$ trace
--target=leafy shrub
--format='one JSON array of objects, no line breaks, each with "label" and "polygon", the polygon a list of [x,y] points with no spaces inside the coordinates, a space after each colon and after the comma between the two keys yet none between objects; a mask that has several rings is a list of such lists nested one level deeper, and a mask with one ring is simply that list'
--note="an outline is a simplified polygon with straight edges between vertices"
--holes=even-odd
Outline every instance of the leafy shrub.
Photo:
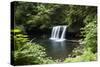
[{"label": "leafy shrub", "polygon": [[11,31],[15,34],[13,36],[12,34],[12,39],[14,39],[14,50],[18,50],[20,48],[25,44],[27,44],[25,43],[29,41],[27,37],[29,37],[27,35],[23,35],[23,33],[21,29],[20,28],[16,28],[13,30]]},{"label": "leafy shrub", "polygon": [[50,63],[54,63],[53,59],[52,61],[51,58],[47,57],[46,58],[46,53],[44,51],[45,49],[41,46],[37,44],[33,43],[31,44],[26,44],[21,48],[18,50],[14,51],[14,57],[15,65],[21,65],[25,64],[23,65],[30,64],[43,64],[44,63],[45,64]]},{"label": "leafy shrub", "polygon": [[67,56],[71,57],[74,57],[82,55],[84,51],[83,49],[83,45],[80,45],[78,46],[72,50],[72,53]]},{"label": "leafy shrub", "polygon": [[90,19],[88,20],[86,19],[87,22],[85,27],[84,27],[82,32],[84,37],[83,40],[84,47],[87,51],[88,48],[92,49],[90,50],[95,53],[96,51],[97,53],[97,30],[96,23],[97,25],[96,20],[96,18],[95,18],[91,20]]},{"label": "leafy shrub", "polygon": [[78,62],[82,61],[80,62],[89,61],[95,61],[97,57],[96,55],[97,53],[97,30],[96,23],[97,25],[96,20],[96,16],[92,17],[90,16],[92,15],[88,16],[84,19],[85,25],[84,29],[83,27],[82,29],[81,33],[82,32],[83,39],[82,37],[83,40],[80,41],[82,42],[81,45],[78,45],[80,46],[74,49],[72,55],[70,56],[74,58],[70,58],[70,57],[65,59],[64,63],[65,62]]},{"label": "leafy shrub", "polygon": [[53,59],[49,57],[48,58],[45,52],[45,48],[41,46],[38,44],[33,43],[29,43],[29,38],[28,40],[27,35],[22,34],[22,32],[19,28],[15,28],[15,29],[11,31],[14,32],[14,37],[13,35],[14,39],[14,51],[12,51],[12,54],[14,58],[14,65],[21,65],[36,64],[44,64],[53,63],[56,61],[51,60]]},{"label": "leafy shrub", "polygon": [[80,62],[91,61],[95,61],[96,59],[96,54],[92,53],[89,49],[88,51],[84,51],[84,53],[82,55],[78,56],[77,56],[74,58],[66,58],[64,62]]}]

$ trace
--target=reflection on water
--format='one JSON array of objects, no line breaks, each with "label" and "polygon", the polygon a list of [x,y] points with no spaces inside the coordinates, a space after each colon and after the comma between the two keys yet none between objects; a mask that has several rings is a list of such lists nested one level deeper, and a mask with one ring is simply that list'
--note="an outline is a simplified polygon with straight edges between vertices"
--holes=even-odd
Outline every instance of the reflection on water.
[{"label": "reflection on water", "polygon": [[78,43],[77,43],[70,41],[66,41],[68,40],[60,42],[56,42],[52,40],[38,40],[38,44],[39,43],[44,47],[46,48],[46,52],[48,56],[53,58],[54,59],[59,59],[63,60],[64,58],[68,57],[68,56],[72,51],[74,48]]}]

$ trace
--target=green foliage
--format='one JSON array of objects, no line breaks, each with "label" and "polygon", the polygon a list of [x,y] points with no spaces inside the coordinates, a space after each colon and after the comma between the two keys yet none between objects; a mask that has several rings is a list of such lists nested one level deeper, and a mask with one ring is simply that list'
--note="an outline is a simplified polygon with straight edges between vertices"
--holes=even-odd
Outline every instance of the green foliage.
[{"label": "green foliage", "polygon": [[73,5],[69,5],[59,4],[61,5],[57,4],[46,4],[40,3],[22,2],[15,2],[15,6],[14,4],[15,9],[14,13],[15,15],[15,22],[17,25],[21,25],[25,26],[28,30],[32,30],[34,27],[38,27],[38,28],[43,30],[43,29],[47,28],[47,29],[55,25],[70,25],[79,24],[77,25],[81,26],[83,25],[83,21],[85,17],[89,14],[89,15],[92,14],[91,17],[93,17],[96,13],[96,9],[95,7],[83,6],[77,5],[79,6]]},{"label": "green foliage", "polygon": [[96,24],[97,24],[96,20],[96,16],[92,17],[94,16],[87,16],[84,20],[85,25],[84,28],[81,29],[82,31],[81,30],[83,38],[80,40],[81,44],[82,45],[80,45],[76,48],[74,48],[74,49],[71,55],[70,56],[72,57],[66,58],[64,62],[78,62],[91,61],[95,61],[97,58],[97,54],[96,56],[97,52],[97,29]]},{"label": "green foliage", "polygon": [[82,55],[74,57],[75,58],[70,58],[70,57],[65,59],[64,63],[65,62],[82,62],[91,61],[95,61],[97,56],[95,55],[97,54],[92,53],[89,49],[88,51],[84,51]]},{"label": "green foliage", "polygon": [[85,17],[86,19],[87,15],[92,15],[89,17],[93,18],[93,16],[97,13],[96,11],[96,7],[90,6],[92,7],[88,6],[72,5],[56,4],[52,4],[44,3],[45,4],[41,3],[35,3],[27,2],[29,3],[25,2],[15,2],[14,6],[15,8],[14,12],[15,16],[16,20],[15,18],[15,23],[18,25],[23,25],[27,27],[28,29],[29,25],[32,30],[32,27],[39,27],[39,28],[43,27],[42,29],[46,28],[51,27],[54,25],[62,25],[67,24],[65,25],[70,25],[74,23],[77,23],[81,25]]},{"label": "green foliage", "polygon": [[18,28],[16,28],[13,30],[12,31],[14,34],[14,36],[12,36],[14,39],[14,50],[19,50],[19,48],[23,47],[24,44],[27,44],[25,43],[29,41],[27,37],[29,37],[27,35],[23,35],[22,32],[22,30]]},{"label": "green foliage", "polygon": [[52,61],[51,58],[47,57],[46,58],[46,53],[44,51],[45,49],[41,46],[37,45],[39,44],[31,43],[33,44],[26,44],[21,48],[18,50],[14,51],[14,57],[15,65],[21,65],[34,64],[43,64],[54,63],[53,59]]},{"label": "green foliage", "polygon": [[12,52],[14,59],[14,65],[21,65],[36,64],[42,64],[55,63],[55,61],[51,60],[53,59],[49,57],[48,58],[45,52],[45,48],[44,48],[38,44],[33,43],[29,43],[29,41],[27,37],[27,35],[24,35],[22,34],[20,29],[16,28],[13,30],[11,31],[14,32],[15,35],[13,36],[14,38],[14,51],[12,51]]},{"label": "green foliage", "polygon": [[84,51],[83,46],[84,45],[79,45],[79,46],[73,49],[71,54],[69,54],[69,57],[74,57],[82,55]]},{"label": "green foliage", "polygon": [[[93,19],[88,19],[88,21],[86,17],[87,22],[85,27],[84,27],[82,32],[84,37],[83,40],[84,47],[87,51],[88,48],[90,48],[92,52],[97,52],[97,24],[96,26],[97,23],[95,18]],[[92,21],[91,22],[91,20],[92,20]]]},{"label": "green foliage", "polygon": [[29,31],[30,29],[31,28],[36,27],[40,27],[41,29],[41,27],[45,28],[49,26],[50,24],[50,15],[51,15],[53,10],[57,7],[57,5],[53,5],[55,6],[51,5],[38,3],[32,3],[28,2],[30,3],[22,2],[15,2],[15,6],[14,4],[15,8],[15,12],[14,10],[15,14],[15,19],[16,17],[15,22],[17,25],[21,25],[19,24],[26,26],[28,28],[30,25]]}]

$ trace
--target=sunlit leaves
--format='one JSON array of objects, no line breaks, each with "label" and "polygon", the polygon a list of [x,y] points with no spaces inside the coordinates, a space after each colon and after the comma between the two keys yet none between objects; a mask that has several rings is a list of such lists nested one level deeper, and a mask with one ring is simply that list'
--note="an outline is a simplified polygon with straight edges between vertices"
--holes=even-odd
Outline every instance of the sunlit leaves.
[{"label": "sunlit leaves", "polygon": [[85,49],[91,48],[91,51],[96,52],[97,50],[97,28],[96,21],[95,20],[91,22],[86,25],[83,29],[85,31],[83,31],[85,39],[84,37],[84,41],[83,39]]},{"label": "sunlit leaves", "polygon": [[11,30],[11,32],[18,33],[22,31],[19,29],[13,29],[15,30]]},{"label": "sunlit leaves", "polygon": [[11,31],[15,34],[14,35],[13,38],[14,36],[14,44],[11,45],[14,45],[14,51],[12,51],[12,52],[14,59],[14,65],[22,65],[26,64],[24,65],[33,64],[43,64],[44,63],[45,64],[50,63],[54,63],[56,62],[52,60],[52,58],[47,57],[47,55],[45,51],[45,48],[39,45],[40,44],[30,43],[27,35],[22,34],[22,32],[20,28],[16,28]]},{"label": "sunlit leaves", "polygon": [[86,51],[84,51],[82,55],[77,56],[74,58],[70,58],[70,57],[65,59],[64,63],[65,62],[83,62],[92,61],[96,61],[98,59],[96,57],[98,56],[89,50]]},{"label": "sunlit leaves", "polygon": [[[46,57],[46,53],[44,52],[44,48],[42,46],[39,46],[38,44],[32,43],[31,44],[27,44],[20,48],[20,50],[16,50],[16,51],[14,51],[14,57],[15,57],[15,64],[43,64],[43,63],[54,63],[55,62],[47,57]],[[20,63],[19,62],[20,62]],[[22,62],[22,63],[21,63]]]}]

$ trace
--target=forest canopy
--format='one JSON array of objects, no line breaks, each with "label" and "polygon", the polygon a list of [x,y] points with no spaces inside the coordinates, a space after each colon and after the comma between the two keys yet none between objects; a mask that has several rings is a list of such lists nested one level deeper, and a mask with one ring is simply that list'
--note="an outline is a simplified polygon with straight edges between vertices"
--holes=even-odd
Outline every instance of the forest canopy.
[{"label": "forest canopy", "polygon": [[[89,6],[73,5],[57,4],[41,3],[34,3],[28,2],[30,3],[24,2],[15,2],[14,9],[14,14],[15,18],[14,16],[15,19],[14,19],[16,27],[17,25],[21,25],[24,26],[27,30],[31,30],[32,28],[37,27],[40,29],[44,29],[49,27],[49,28],[55,25],[68,25],[73,26],[74,24],[78,25],[77,24],[80,26],[84,26],[84,23],[87,23],[90,21],[94,20],[92,19],[97,17],[96,16],[97,11],[96,7],[92,6],[91,7]],[[88,22],[87,22],[86,21],[88,20]]]}]

